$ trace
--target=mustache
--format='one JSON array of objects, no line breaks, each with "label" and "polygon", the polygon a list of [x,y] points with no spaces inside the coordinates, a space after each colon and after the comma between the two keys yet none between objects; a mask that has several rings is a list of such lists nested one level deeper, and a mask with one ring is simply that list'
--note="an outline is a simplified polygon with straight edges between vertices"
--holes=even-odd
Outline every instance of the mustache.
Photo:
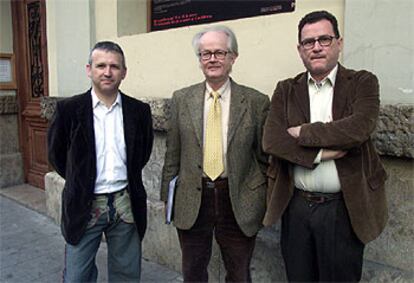
[{"label": "mustache", "polygon": [[219,63],[211,63],[207,64],[207,67],[219,67],[222,65]]}]

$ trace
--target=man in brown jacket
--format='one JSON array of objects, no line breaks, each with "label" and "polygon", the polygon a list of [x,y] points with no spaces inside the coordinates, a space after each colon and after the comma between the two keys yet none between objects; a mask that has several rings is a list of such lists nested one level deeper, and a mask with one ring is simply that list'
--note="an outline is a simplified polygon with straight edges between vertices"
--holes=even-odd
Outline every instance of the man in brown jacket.
[{"label": "man in brown jacket", "polygon": [[265,226],[273,224],[282,216],[281,247],[289,281],[359,281],[361,277],[364,245],[379,235],[387,222],[387,209],[384,188],[386,174],[370,138],[371,134],[375,128],[379,111],[379,88],[377,78],[367,71],[357,71],[346,69],[337,62],[343,44],[338,29],[336,17],[325,11],[317,11],[309,14],[302,18],[298,27],[298,52],[307,70],[294,78],[279,82],[272,98],[271,109],[264,128],[263,146],[265,151],[271,155],[271,164],[268,170],[269,183],[268,206],[264,222]]}]

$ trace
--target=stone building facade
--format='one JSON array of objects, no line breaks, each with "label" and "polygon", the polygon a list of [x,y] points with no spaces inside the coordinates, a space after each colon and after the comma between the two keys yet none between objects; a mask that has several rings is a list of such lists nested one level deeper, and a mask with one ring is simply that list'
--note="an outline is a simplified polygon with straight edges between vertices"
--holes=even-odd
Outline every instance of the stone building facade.
[{"label": "stone building facade", "polygon": [[[363,275],[363,281],[376,282],[412,282],[414,277],[414,221],[412,217],[414,210],[414,177],[413,173],[414,143],[414,107],[410,105],[382,105],[378,124],[373,137],[388,174],[386,185],[390,216],[388,224],[385,230],[378,239],[368,244],[366,248]],[[159,200],[161,177],[164,156],[166,149],[165,144],[169,110],[169,99],[142,99],[151,105],[153,116],[153,124],[155,131],[155,142],[151,158],[143,173],[145,186],[148,194],[148,229],[143,244],[143,254],[145,258],[167,266],[180,272],[181,254],[175,228],[171,225],[166,225],[164,217],[164,204]],[[286,281],[279,240],[281,227],[277,224],[272,227],[262,229],[259,233],[252,263],[252,277],[254,282],[271,282]],[[60,218],[60,195],[65,181],[54,172],[50,172],[45,176],[48,214],[58,223]],[[225,273],[216,244],[210,266],[210,277],[213,282],[223,282]],[[53,113],[56,98],[44,98],[43,103],[43,115],[49,119]]]},{"label": "stone building facade", "polygon": [[19,145],[18,122],[18,110],[15,93],[9,95],[3,91],[0,95],[0,169],[0,188],[11,186],[23,183],[24,179],[23,172],[23,163]]},{"label": "stone building facade", "polygon": [[[271,94],[277,81],[293,75],[304,69],[295,49],[297,42],[296,27],[300,17],[313,10],[328,10],[337,16],[345,43],[341,62],[349,68],[370,70],[377,75],[380,82],[382,107],[377,129],[373,137],[389,176],[386,186],[389,203],[390,218],[384,233],[366,247],[363,280],[375,282],[414,282],[414,222],[411,216],[414,211],[414,143],[413,68],[406,62],[412,62],[414,51],[412,43],[414,1],[372,0],[361,1],[347,0],[308,0],[296,2],[295,12],[281,15],[267,16],[224,22],[239,36],[240,56],[232,74],[238,82],[251,86],[267,94]],[[148,232],[143,246],[144,256],[176,270],[180,270],[180,251],[175,229],[170,225],[164,225],[163,203],[159,201],[160,177],[165,150],[166,126],[169,113],[169,99],[158,99],[153,97],[170,97],[172,90],[200,81],[202,76],[191,47],[191,37],[203,26],[193,26],[160,32],[146,33],[146,23],[141,23],[142,31],[135,30],[139,25],[136,19],[146,19],[146,8],[135,7],[147,1],[134,0],[130,1],[116,0],[56,1],[43,1],[47,10],[48,92],[51,97],[42,101],[43,115],[50,118],[53,113],[55,100],[82,92],[91,85],[84,71],[88,52],[95,42],[101,40],[114,40],[122,46],[128,59],[128,79],[123,82],[122,90],[137,97],[152,96],[146,101],[151,104],[156,138],[150,162],[144,170],[144,179],[148,194],[149,218]],[[19,137],[19,120],[25,109],[18,109],[16,100],[22,99],[22,90],[0,90],[0,188],[25,183],[23,155],[26,161],[27,155],[20,152],[22,144],[29,144],[32,140]],[[283,281],[285,277],[279,243],[279,224],[259,232],[252,268],[253,280],[257,282]],[[12,30],[19,19],[13,21],[11,4],[21,2],[37,2],[33,0],[28,1],[2,0],[0,4],[0,53],[14,54],[16,48],[23,45],[13,39],[19,35]],[[64,181],[54,172],[49,172],[45,177],[48,212],[58,223],[60,211],[60,196]],[[216,247],[211,266],[212,281],[224,280],[224,270]]]}]

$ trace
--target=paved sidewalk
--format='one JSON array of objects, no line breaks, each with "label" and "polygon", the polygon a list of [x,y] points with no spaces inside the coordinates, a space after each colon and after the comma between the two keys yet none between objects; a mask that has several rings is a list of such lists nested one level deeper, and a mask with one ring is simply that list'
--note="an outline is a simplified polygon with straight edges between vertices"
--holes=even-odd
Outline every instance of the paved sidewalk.
[{"label": "paved sidewalk", "polygon": [[[14,201],[0,195],[0,282],[4,283],[9,282],[21,283],[30,282],[61,282],[61,276],[63,264],[64,241],[61,235],[59,227],[49,218],[35,211],[25,207]],[[142,267],[142,282],[182,282],[182,276],[176,272],[157,264],[147,261],[143,258]],[[97,261],[99,273],[98,278],[98,282],[107,282],[106,255],[106,245],[102,243],[97,257]]]}]

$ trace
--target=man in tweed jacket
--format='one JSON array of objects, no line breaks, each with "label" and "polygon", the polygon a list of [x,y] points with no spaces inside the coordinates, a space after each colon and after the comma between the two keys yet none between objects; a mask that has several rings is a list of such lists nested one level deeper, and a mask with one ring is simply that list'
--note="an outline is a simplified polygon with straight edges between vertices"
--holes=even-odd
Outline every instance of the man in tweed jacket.
[{"label": "man in tweed jacket", "polygon": [[[237,41],[232,31],[225,27],[212,27],[197,34],[193,40],[194,49],[199,58],[200,66],[205,76],[205,81],[177,91],[173,93],[170,124],[167,139],[167,149],[162,180],[161,199],[166,202],[169,182],[178,175],[175,197],[174,221],[178,234],[182,251],[182,269],[185,282],[208,282],[207,266],[210,261],[213,232],[220,247],[225,267],[227,272],[226,281],[242,282],[251,281],[249,267],[254,247],[256,234],[261,226],[265,210],[266,186],[265,170],[266,166],[266,158],[261,149],[262,128],[267,114],[270,102],[268,97],[253,89],[235,83],[229,76],[233,64],[238,56]],[[214,100],[210,95],[213,90],[220,94],[219,102],[222,109],[221,120],[224,170],[217,179],[211,180],[205,172],[203,164],[207,113]]]}]

